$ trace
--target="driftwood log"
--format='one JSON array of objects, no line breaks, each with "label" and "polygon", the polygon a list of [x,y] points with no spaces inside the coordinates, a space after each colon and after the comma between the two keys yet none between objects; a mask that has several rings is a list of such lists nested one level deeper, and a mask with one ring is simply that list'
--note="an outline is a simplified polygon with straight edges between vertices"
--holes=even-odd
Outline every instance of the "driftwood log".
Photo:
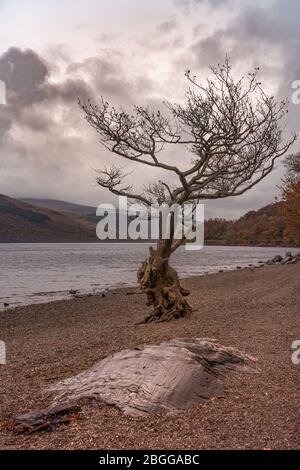
[{"label": "driftwood log", "polygon": [[80,410],[79,401],[83,399],[94,399],[101,403],[116,406],[126,414],[133,416],[146,416],[150,414],[169,414],[192,407],[213,397],[224,395],[224,376],[227,371],[236,370],[249,372],[257,370],[254,358],[234,349],[220,345],[216,340],[208,339],[175,339],[156,345],[139,346],[133,349],[124,350],[106,358],[89,369],[75,376],[62,381],[52,386],[50,390],[54,395],[54,402],[46,409],[33,411],[16,417],[11,428],[18,433],[29,433],[53,429],[57,426],[70,423],[74,417]]},{"label": "driftwood log", "polygon": [[175,339],[156,345],[148,345],[122,351],[106,358],[89,369],[75,376],[60,382],[51,387],[51,391],[55,393],[55,405],[91,398],[103,403],[116,406],[126,414],[136,416],[151,414],[167,414],[192,407],[212,397],[222,395],[224,391],[223,377],[225,372],[231,370],[255,371],[255,359],[248,356],[235,349],[222,346],[214,340],[200,339]]},{"label": "driftwood log", "polygon": [[69,424],[72,419],[81,409],[77,404],[70,403],[54,406],[53,405],[45,409],[30,412],[16,417],[12,425],[12,429],[19,434],[27,433],[29,434],[41,431],[51,430],[60,425],[65,424]]}]

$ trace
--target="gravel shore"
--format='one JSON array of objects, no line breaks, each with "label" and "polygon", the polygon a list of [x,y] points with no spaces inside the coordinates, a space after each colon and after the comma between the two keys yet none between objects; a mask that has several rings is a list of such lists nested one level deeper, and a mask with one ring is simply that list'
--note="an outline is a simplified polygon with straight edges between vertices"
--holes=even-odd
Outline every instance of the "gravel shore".
[{"label": "gravel shore", "polygon": [[[300,338],[300,264],[281,266],[269,266],[185,279],[181,284],[191,290],[190,302],[195,311],[192,317],[165,324],[134,325],[146,315],[145,298],[135,289],[112,290],[104,297],[96,296],[17,308],[0,313],[0,339],[7,343],[7,364],[0,367],[0,449],[7,449],[247,449],[300,449],[300,367],[292,364],[292,342]],[[261,372],[257,374],[233,373],[226,378],[227,391],[224,397],[210,400],[203,404],[174,416],[135,418],[125,416],[117,409],[95,403],[84,404],[78,418],[71,425],[62,426],[51,432],[43,432],[30,435],[17,435],[8,430],[10,420],[17,414],[48,406],[52,399],[44,392],[50,384],[79,372],[114,352],[144,343],[156,343],[176,337],[200,337],[215,338],[222,344],[235,347],[257,358]]]}]

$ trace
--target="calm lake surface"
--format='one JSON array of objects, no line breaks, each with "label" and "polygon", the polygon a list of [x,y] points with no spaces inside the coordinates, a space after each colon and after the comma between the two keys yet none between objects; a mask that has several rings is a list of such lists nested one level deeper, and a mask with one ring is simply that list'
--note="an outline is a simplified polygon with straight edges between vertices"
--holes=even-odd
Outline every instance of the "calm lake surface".
[{"label": "calm lake surface", "polygon": [[[77,290],[81,293],[102,292],[111,288],[127,287],[136,285],[136,272],[139,263],[145,259],[148,253],[148,244],[104,244],[96,243],[80,244],[69,244],[0,244],[0,309],[4,308],[3,303],[8,303],[13,306],[52,301],[68,297],[71,289]],[[172,265],[177,268],[180,277],[199,275],[216,272],[222,269],[227,270],[234,269],[238,266],[246,266],[250,263],[254,264],[261,260],[266,260],[278,254],[282,255],[288,250],[284,248],[274,248],[232,247],[210,246],[198,251],[188,251],[182,248],[173,256]]]}]

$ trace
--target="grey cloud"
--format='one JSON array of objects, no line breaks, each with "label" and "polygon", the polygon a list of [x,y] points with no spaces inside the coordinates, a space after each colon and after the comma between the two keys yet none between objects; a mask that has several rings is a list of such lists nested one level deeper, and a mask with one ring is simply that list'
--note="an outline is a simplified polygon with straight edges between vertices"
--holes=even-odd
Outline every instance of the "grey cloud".
[{"label": "grey cloud", "polygon": [[193,12],[192,8],[197,5],[204,4],[211,6],[209,7],[216,8],[226,6],[230,3],[234,3],[236,1],[234,0],[174,0],[174,4],[182,9],[183,9],[186,14]]},{"label": "grey cloud", "polygon": [[0,79],[5,82],[7,91],[7,105],[0,108],[0,116],[1,128],[0,135],[5,136],[13,127],[18,125],[30,127],[34,130],[39,131],[47,131],[55,121],[55,116],[48,113],[50,108],[54,106],[56,100],[65,103],[76,103],[78,97],[85,99],[92,95],[88,85],[82,80],[78,79],[74,80],[70,79],[66,79],[63,83],[53,84],[49,80],[51,74],[48,65],[38,54],[31,50],[23,50],[16,48],[11,48],[0,57]]},{"label": "grey cloud", "polygon": [[[241,8],[239,14],[228,27],[215,32],[207,38],[198,40],[191,48],[195,61],[195,65],[202,67],[209,57],[212,63],[222,60],[222,54],[229,53],[232,63],[246,61],[250,68],[259,64],[262,68],[263,78],[275,79],[279,85],[278,99],[291,98],[292,90],[292,82],[300,78],[299,52],[300,48],[300,33],[298,21],[300,14],[300,3],[296,0],[290,0],[288,6],[280,0],[274,0],[263,7],[258,5]],[[291,103],[288,119],[288,129],[300,130],[300,106]],[[272,52],[276,55],[276,59],[272,61]]]},{"label": "grey cloud", "polygon": [[[68,67],[67,72],[73,74],[78,78],[83,77],[88,74],[91,91],[90,98],[95,97],[97,100],[102,95],[110,99],[117,100],[121,103],[133,103],[140,94],[144,95],[151,92],[153,85],[150,79],[143,75],[132,76],[123,64],[124,58],[117,53],[114,53],[104,50],[100,57],[92,57],[79,63],[73,63]],[[110,57],[109,61],[106,57]]]},{"label": "grey cloud", "polygon": [[50,114],[44,111],[44,109],[39,106],[31,106],[31,107],[20,110],[18,118],[18,123],[22,128],[27,127],[31,130],[35,132],[46,132],[50,130],[53,125],[53,120]]},{"label": "grey cloud", "polygon": [[217,33],[204,39],[196,42],[191,48],[197,68],[201,68],[211,64],[211,65],[216,64],[223,61],[227,51],[224,38],[222,40],[222,32]]},{"label": "grey cloud", "polygon": [[173,18],[171,19],[163,22],[158,25],[156,29],[159,34],[167,34],[171,32],[176,29],[177,24],[175,19]]},{"label": "grey cloud", "polygon": [[[57,83],[52,80],[52,72],[57,69],[33,51],[24,51],[15,48],[10,50],[0,57],[0,78],[10,84],[7,105],[0,107],[0,192],[18,196],[26,195],[53,196],[82,201],[88,192],[94,196],[94,201],[100,202],[102,197],[110,200],[110,195],[102,194],[93,182],[94,173],[92,169],[101,166],[108,160],[104,150],[99,145],[97,137],[87,125],[77,102],[78,97],[83,101],[89,98],[96,101],[101,94],[117,103],[131,104],[137,95],[145,97],[153,87],[151,81],[142,75],[132,76],[122,64],[121,56],[104,51],[105,58],[101,55],[68,66],[65,70],[66,78]],[[15,77],[18,72],[22,77]]]},{"label": "grey cloud", "polygon": [[[248,2],[236,2],[229,0],[178,0],[177,4],[189,9],[191,13],[207,10],[208,16],[198,16],[202,26],[194,29],[197,16],[190,15],[188,29],[195,34],[193,44],[188,44],[189,36],[175,39],[176,23],[174,18],[159,22],[157,31],[155,35],[126,36],[126,31],[114,36],[105,34],[98,37],[99,53],[94,57],[73,63],[69,51],[62,46],[52,46],[52,53],[45,57],[29,51],[12,48],[0,58],[0,79],[4,79],[9,85],[8,105],[0,108],[0,174],[1,192],[10,192],[14,186],[18,195],[58,197],[72,200],[98,203],[101,196],[110,199],[110,195],[101,193],[94,183],[92,168],[101,167],[109,158],[98,144],[96,135],[87,126],[77,105],[77,98],[97,100],[102,94],[116,104],[130,105],[134,102],[159,108],[161,89],[169,100],[173,92],[183,93],[185,84],[180,80],[186,68],[202,73],[204,66],[222,61],[227,51],[238,66],[241,61],[247,66],[260,65],[266,77],[280,83],[279,96],[290,96],[290,81],[300,78],[298,17],[300,12],[300,3],[292,0],[286,5],[283,1],[275,0],[264,7],[250,7]],[[272,176],[247,195],[241,198],[210,204],[209,209],[212,213],[229,217],[237,216],[246,210],[259,207],[272,201],[281,173],[280,168]],[[300,106],[291,105],[289,117],[290,127],[300,128]],[[135,53],[147,58],[140,69],[131,67],[130,59]],[[226,22],[219,21],[219,31],[213,29],[210,13],[223,20],[223,9],[226,14]],[[149,77],[152,73],[145,66],[159,69],[155,83]],[[133,171],[142,179],[152,175],[145,175],[142,165]],[[162,75],[156,60],[167,60]],[[64,77],[58,84],[52,79],[56,75]],[[180,12],[175,10],[176,20],[180,27]],[[270,56],[274,50],[278,52],[279,61]],[[16,76],[16,69],[21,71],[21,76]],[[166,52],[165,56],[160,56],[160,50]],[[213,9],[217,4],[217,15]],[[234,4],[234,11],[228,10]],[[123,44],[123,38],[130,40]],[[130,43],[134,46],[131,52]]]},{"label": "grey cloud", "polygon": [[89,98],[94,94],[90,86],[82,79],[66,79],[63,83],[59,84],[48,84],[45,87],[45,97],[47,100],[54,99],[59,99],[67,103],[69,102],[74,103],[80,98],[81,100],[85,100]]},{"label": "grey cloud", "polygon": [[30,50],[23,51],[17,48],[11,48],[0,57],[0,77],[6,84],[8,99],[9,102],[13,104],[17,102],[25,105],[39,100],[41,95],[41,87],[45,82],[48,76],[49,71],[45,64],[36,53]]},{"label": "grey cloud", "polygon": [[[7,133],[11,126],[11,120],[7,113],[0,109],[0,146],[1,144],[1,138]],[[1,148],[0,150],[1,152]]]},{"label": "grey cloud", "polygon": [[233,20],[225,27],[213,32],[210,36],[199,40],[193,45],[193,51],[199,53],[204,52],[207,46],[210,46],[211,60],[214,61],[217,57],[220,50],[229,52],[233,59],[237,61],[243,59],[250,60],[263,54],[266,64],[268,64],[270,48],[277,48],[281,56],[282,67],[289,62],[292,57],[295,66],[298,62],[296,59],[299,50],[300,36],[298,24],[298,19],[300,15],[300,3],[296,0],[290,0],[288,7],[280,0],[274,0],[263,7],[258,4],[255,6],[248,6],[240,7],[238,15],[233,17]]},{"label": "grey cloud", "polygon": [[[291,85],[293,80],[300,79],[300,67],[298,50],[300,50],[300,33],[298,23],[298,19],[300,15],[300,3],[295,0],[291,0],[288,5],[279,0],[275,0],[263,6],[240,6],[237,15],[233,15],[228,24],[209,35],[196,40],[191,49],[193,59],[196,70],[205,66],[209,63],[213,64],[222,61],[226,53],[228,53],[234,66],[243,63],[249,69],[260,64],[263,83],[273,80],[278,87],[277,99],[291,98],[292,89]],[[234,201],[228,200],[216,205],[208,205],[208,209],[214,214],[227,213],[231,206],[233,215],[240,215],[242,209],[247,210],[260,207],[273,201],[284,170],[280,162],[271,176],[248,194]],[[293,131],[300,132],[300,105],[290,104],[286,132]],[[200,27],[195,29],[195,34],[202,35],[204,30]],[[291,151],[295,151],[300,148],[298,140]]]}]

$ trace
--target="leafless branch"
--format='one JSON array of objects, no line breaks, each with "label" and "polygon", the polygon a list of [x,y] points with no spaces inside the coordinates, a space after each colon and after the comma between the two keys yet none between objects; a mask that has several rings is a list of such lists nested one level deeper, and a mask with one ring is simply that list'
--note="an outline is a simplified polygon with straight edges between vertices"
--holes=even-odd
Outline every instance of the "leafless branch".
[{"label": "leafless branch", "polygon": [[[135,107],[132,114],[111,106],[103,98],[98,106],[92,103],[80,104],[88,122],[99,134],[101,143],[112,152],[134,163],[139,163],[168,172],[177,178],[176,187],[171,187],[168,181],[160,181],[144,188],[145,194],[135,194],[132,187],[122,185],[124,174],[117,168],[105,169],[98,179],[98,183],[115,194],[126,195],[147,205],[157,201],[182,204],[189,201],[223,198],[240,195],[258,183],[272,171],[276,160],[287,152],[296,139],[295,133],[285,141],[283,136],[284,128],[282,121],[287,112],[287,101],[277,102],[273,96],[268,96],[263,90],[262,85],[258,80],[258,68],[245,77],[235,80],[232,75],[230,63],[226,57],[225,64],[211,68],[212,77],[202,84],[188,71],[186,75],[191,87],[187,92],[185,105],[165,103],[168,113],[165,117],[160,111],[154,112],[142,107]],[[166,146],[171,147],[175,145],[188,147],[193,156],[192,162],[186,161],[185,169],[166,163],[160,158]]]}]

